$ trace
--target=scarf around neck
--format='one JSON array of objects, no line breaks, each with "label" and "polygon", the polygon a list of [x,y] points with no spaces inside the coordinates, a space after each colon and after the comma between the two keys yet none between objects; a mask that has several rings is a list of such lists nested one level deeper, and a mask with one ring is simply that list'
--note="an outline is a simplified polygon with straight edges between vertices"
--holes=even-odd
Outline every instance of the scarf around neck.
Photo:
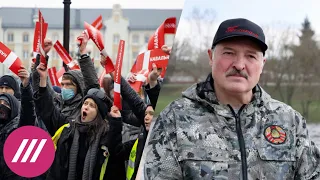
[{"label": "scarf around neck", "polygon": [[[98,126],[94,127],[97,122],[98,121],[103,120],[100,115],[99,113],[96,118],[93,121],[84,123],[85,122],[81,122],[80,117],[79,117],[75,123],[74,135],[72,144],[70,150],[69,170],[68,175],[68,180],[72,180],[81,179],[78,177],[76,177],[76,170],[77,160],[79,149],[79,141],[80,133],[85,133],[89,135],[88,131],[89,133],[90,128],[99,128],[96,134],[92,134],[92,136],[95,136],[93,142],[90,142],[88,150],[86,154],[83,171],[81,180],[92,180],[93,175],[93,171],[96,163],[97,153],[100,140],[102,134],[102,130],[103,129]],[[90,138],[92,137],[87,137]]]}]

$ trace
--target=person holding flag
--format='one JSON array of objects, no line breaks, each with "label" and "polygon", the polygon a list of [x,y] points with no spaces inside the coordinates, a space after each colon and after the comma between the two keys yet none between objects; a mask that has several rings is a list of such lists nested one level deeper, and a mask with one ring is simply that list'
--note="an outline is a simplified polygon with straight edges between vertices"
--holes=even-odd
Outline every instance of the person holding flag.
[{"label": "person holding flag", "polygon": [[[82,100],[86,92],[91,88],[99,88],[98,78],[93,65],[91,59],[88,55],[86,49],[87,43],[89,39],[83,32],[79,37],[82,41],[80,48],[81,57],[78,61],[80,66],[80,70],[70,70],[64,73],[62,77],[61,88],[61,94],[55,93],[50,85],[49,86],[48,80],[47,67],[41,62],[37,67],[37,72],[34,72],[39,75],[40,79],[38,82],[33,78],[33,83],[38,84],[38,86],[34,92],[34,97],[37,109],[37,113],[41,118],[45,125],[51,135],[53,135],[59,127],[56,126],[56,122],[62,121],[66,123],[72,121],[79,113],[81,108]],[[48,52],[52,46],[52,42],[48,41]]]},{"label": "person holding flag", "polygon": [[[22,66],[18,71],[18,75],[21,81],[20,89],[22,93],[21,94],[21,102],[19,102],[17,98],[11,94],[7,93],[1,93],[0,96],[0,180],[27,180],[28,178],[21,177],[12,172],[6,164],[4,159],[3,150],[4,144],[7,138],[10,134],[12,132],[18,128],[23,126],[30,125],[34,125],[35,121],[36,121],[35,106],[33,102],[32,95],[32,91],[29,79],[30,77],[29,72]],[[41,179],[44,177],[40,176],[33,179],[37,178]]]},{"label": "person holding flag", "polygon": [[[112,102],[101,90],[95,88],[91,88],[83,99],[80,112],[73,121],[66,124],[62,121],[56,122],[60,128],[58,129],[53,137],[56,149],[55,159],[52,166],[48,171],[47,178],[49,180],[74,180],[78,179],[91,180],[117,179],[121,180],[125,180],[124,167],[123,162],[118,159],[116,155],[116,147],[110,142],[109,121],[113,120],[121,122],[121,113],[112,109],[111,110]],[[121,143],[121,139],[115,139],[114,143],[118,144]]]},{"label": "person holding flag", "polygon": [[[153,104],[150,102],[146,103],[129,84],[123,77],[121,83],[121,92],[122,100],[126,102],[129,108],[131,113],[121,110],[122,119],[111,120],[109,121],[111,130],[110,133],[110,139],[111,143],[115,146],[117,157],[119,159],[123,159],[123,163],[129,159],[126,175],[127,179],[134,179],[136,175],[147,137],[148,133],[153,117],[155,104]],[[123,126],[122,121],[128,124],[135,124],[141,127],[141,131],[137,139],[131,140],[120,144],[119,138],[122,142],[122,128]],[[161,72],[155,66],[154,69],[150,74],[150,82],[153,81],[152,84],[157,84],[157,79]],[[151,94],[157,99],[161,88],[153,88],[154,94]],[[114,106],[113,109],[118,110],[118,108]],[[134,120],[138,122],[130,122]],[[118,140],[117,144],[114,140]],[[122,113],[123,112],[126,112],[126,115]]]}]

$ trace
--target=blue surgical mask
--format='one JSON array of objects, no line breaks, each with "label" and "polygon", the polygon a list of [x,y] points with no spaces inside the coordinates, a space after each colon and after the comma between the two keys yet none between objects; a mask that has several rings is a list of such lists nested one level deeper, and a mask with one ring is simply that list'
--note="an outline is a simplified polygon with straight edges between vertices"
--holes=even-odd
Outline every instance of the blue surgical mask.
[{"label": "blue surgical mask", "polygon": [[75,94],[73,90],[71,89],[62,88],[61,93],[63,101],[64,100],[68,100],[74,97]]}]

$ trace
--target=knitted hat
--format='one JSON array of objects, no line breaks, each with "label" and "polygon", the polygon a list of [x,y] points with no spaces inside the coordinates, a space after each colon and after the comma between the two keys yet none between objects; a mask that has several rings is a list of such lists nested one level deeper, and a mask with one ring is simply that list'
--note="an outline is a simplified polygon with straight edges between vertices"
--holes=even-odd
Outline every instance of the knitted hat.
[{"label": "knitted hat", "polygon": [[92,100],[97,104],[99,112],[102,118],[105,118],[110,108],[105,101],[106,96],[105,96],[104,92],[98,89],[94,88],[90,89],[85,97],[84,96],[83,102],[88,98],[94,99]]},{"label": "knitted hat", "polygon": [[12,88],[14,92],[14,96],[19,99],[20,99],[20,89],[18,83],[14,77],[9,75],[3,75],[0,79],[0,86],[6,86]]}]

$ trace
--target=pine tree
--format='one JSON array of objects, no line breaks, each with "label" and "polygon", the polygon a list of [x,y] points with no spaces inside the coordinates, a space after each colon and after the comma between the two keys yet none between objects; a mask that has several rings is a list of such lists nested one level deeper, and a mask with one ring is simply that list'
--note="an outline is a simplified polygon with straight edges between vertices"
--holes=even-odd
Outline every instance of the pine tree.
[{"label": "pine tree", "polygon": [[320,87],[315,87],[315,83],[319,82],[319,76],[316,74],[319,74],[320,50],[318,46],[317,47],[317,42],[314,38],[315,32],[312,30],[310,21],[306,17],[302,25],[301,34],[299,37],[300,45],[292,46],[291,48],[293,55],[292,57],[295,63],[294,67],[295,77],[297,80],[298,84],[295,84],[295,86],[299,86],[296,93],[295,98],[299,99],[302,109],[302,115],[308,119],[310,106],[314,101],[319,100],[319,95],[318,88]]}]

